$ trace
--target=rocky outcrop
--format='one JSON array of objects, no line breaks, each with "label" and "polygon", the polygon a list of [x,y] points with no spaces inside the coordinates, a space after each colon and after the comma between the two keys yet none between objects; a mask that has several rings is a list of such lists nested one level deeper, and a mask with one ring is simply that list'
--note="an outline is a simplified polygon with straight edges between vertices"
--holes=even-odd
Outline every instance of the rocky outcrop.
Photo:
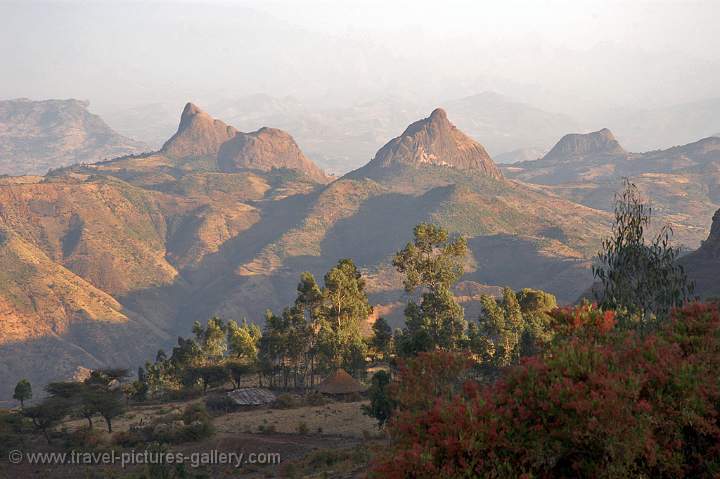
[{"label": "rocky outcrop", "polygon": [[438,108],[427,118],[418,121],[412,124],[404,131],[402,135],[390,141],[378,151],[373,159],[358,172],[369,173],[384,169],[398,167],[421,167],[427,165],[444,166],[464,170],[478,170],[493,178],[503,178],[501,173],[483,146],[456,128],[448,119],[445,111]]},{"label": "rocky outcrop", "polygon": [[695,293],[704,298],[708,298],[712,297],[716,298],[720,297],[720,209],[713,214],[711,229],[708,237],[697,250],[687,255],[680,259],[680,263],[685,269],[689,278],[695,282]]},{"label": "rocky outcrop", "polygon": [[245,170],[252,170],[266,172],[276,169],[290,169],[301,173],[316,182],[326,183],[331,179],[323,171],[304,155],[291,135],[282,130],[264,127],[252,133],[243,133],[219,120],[215,119],[192,103],[188,103],[183,110],[177,133],[166,142],[160,151],[161,154],[173,159],[210,159],[217,162],[219,169],[224,172],[235,172]]},{"label": "rocky outcrop", "polygon": [[191,157],[215,157],[223,143],[235,136],[239,132],[234,128],[227,125],[223,122],[215,119],[192,103],[187,103],[182,113],[178,131],[162,146],[161,153],[169,157],[179,159]]},{"label": "rocky outcrop", "polygon": [[558,143],[548,152],[543,159],[545,161],[556,161],[569,160],[574,158],[598,155],[623,155],[626,153],[609,129],[605,128],[595,132],[583,134],[568,134],[562,137]]},{"label": "rocky outcrop", "polygon": [[290,134],[278,129],[264,127],[252,133],[237,133],[234,137],[223,144],[218,152],[218,165],[223,172],[233,172],[247,169],[265,171],[282,168],[294,170],[302,173],[315,181],[323,183],[329,179],[323,171],[304,155]]}]

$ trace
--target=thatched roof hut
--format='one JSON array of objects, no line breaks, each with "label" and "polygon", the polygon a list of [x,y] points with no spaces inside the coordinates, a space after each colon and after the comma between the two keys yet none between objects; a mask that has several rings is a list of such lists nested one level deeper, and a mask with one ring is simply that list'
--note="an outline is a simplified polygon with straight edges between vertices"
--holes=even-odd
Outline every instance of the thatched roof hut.
[{"label": "thatched roof hut", "polygon": [[316,388],[317,391],[324,394],[335,395],[344,395],[364,392],[366,388],[343,369],[339,369],[323,380]]},{"label": "thatched roof hut", "polygon": [[227,393],[227,395],[235,401],[239,406],[258,406],[273,403],[276,399],[275,395],[270,390],[259,388],[240,388]]}]

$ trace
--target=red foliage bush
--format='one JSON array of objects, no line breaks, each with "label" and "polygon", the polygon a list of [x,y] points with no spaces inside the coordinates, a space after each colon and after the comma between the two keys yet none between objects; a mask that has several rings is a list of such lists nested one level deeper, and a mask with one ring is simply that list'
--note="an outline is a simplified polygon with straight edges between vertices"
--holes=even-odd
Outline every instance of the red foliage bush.
[{"label": "red foliage bush", "polygon": [[[484,388],[468,380],[462,392],[436,398],[431,407],[400,409],[389,428],[394,440],[392,449],[375,463],[370,477],[401,478],[519,477],[523,478],[712,477],[720,475],[720,429],[718,422],[720,403],[720,316],[716,305],[694,304],[674,312],[672,319],[657,332],[642,338],[631,332],[610,332],[614,317],[590,307],[556,312],[557,323],[566,335],[541,356],[531,358],[509,370],[501,380]],[[597,341],[600,333],[606,334],[604,341]],[[415,383],[423,381],[414,375]],[[427,357],[420,360],[434,362]]]}]

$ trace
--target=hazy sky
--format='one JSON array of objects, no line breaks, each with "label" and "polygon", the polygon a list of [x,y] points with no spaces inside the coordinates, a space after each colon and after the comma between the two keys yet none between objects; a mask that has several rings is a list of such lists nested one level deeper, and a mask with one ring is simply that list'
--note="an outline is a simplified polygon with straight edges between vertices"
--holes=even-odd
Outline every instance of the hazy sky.
[{"label": "hazy sky", "polygon": [[719,1],[451,1],[341,1],[175,1],[138,2],[100,1],[47,2],[0,0],[0,98],[29,97],[34,99],[75,97],[90,100],[95,109],[119,108],[156,102],[179,104],[188,99],[210,102],[262,92],[275,96],[292,95],[304,100],[333,105],[393,95],[428,102],[492,90],[556,111],[580,115],[608,108],[660,106],[720,95],[720,43],[717,32],[720,12]]}]

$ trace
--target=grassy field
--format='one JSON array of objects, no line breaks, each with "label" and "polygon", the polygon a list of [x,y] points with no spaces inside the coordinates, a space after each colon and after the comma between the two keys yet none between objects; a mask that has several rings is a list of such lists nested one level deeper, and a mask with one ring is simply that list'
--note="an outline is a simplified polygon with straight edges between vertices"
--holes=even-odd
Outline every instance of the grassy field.
[{"label": "grassy field", "polygon": [[[118,463],[107,465],[52,465],[10,464],[4,456],[0,461],[0,477],[45,478],[115,478],[119,479],[162,478],[213,478],[217,477],[258,478],[284,477],[293,478],[358,478],[364,476],[373,450],[386,444],[385,436],[378,430],[374,420],[362,414],[361,407],[367,401],[344,402],[332,400],[322,405],[301,405],[287,408],[263,407],[216,415],[212,419],[214,434],[205,439],[166,446],[168,452],[184,454],[186,458],[215,451],[229,453],[255,454],[257,458],[265,457],[266,464],[251,463],[249,458],[239,468],[234,464],[193,466],[191,461],[176,471],[174,467],[154,468],[143,465],[131,465],[123,467]],[[102,418],[93,419],[93,434],[87,434],[87,420],[74,418],[65,421],[56,429],[65,433],[55,438],[50,446],[41,435],[31,436],[21,448],[26,452],[82,451],[87,452],[114,452],[118,458],[124,453],[143,452],[147,447],[155,451],[156,445],[143,444],[133,447],[122,447],[116,444],[116,438],[135,427],[153,423],[164,417],[179,416],[189,405],[202,402],[202,398],[151,405],[132,405],[124,414],[113,421],[113,434],[108,434]]]}]

